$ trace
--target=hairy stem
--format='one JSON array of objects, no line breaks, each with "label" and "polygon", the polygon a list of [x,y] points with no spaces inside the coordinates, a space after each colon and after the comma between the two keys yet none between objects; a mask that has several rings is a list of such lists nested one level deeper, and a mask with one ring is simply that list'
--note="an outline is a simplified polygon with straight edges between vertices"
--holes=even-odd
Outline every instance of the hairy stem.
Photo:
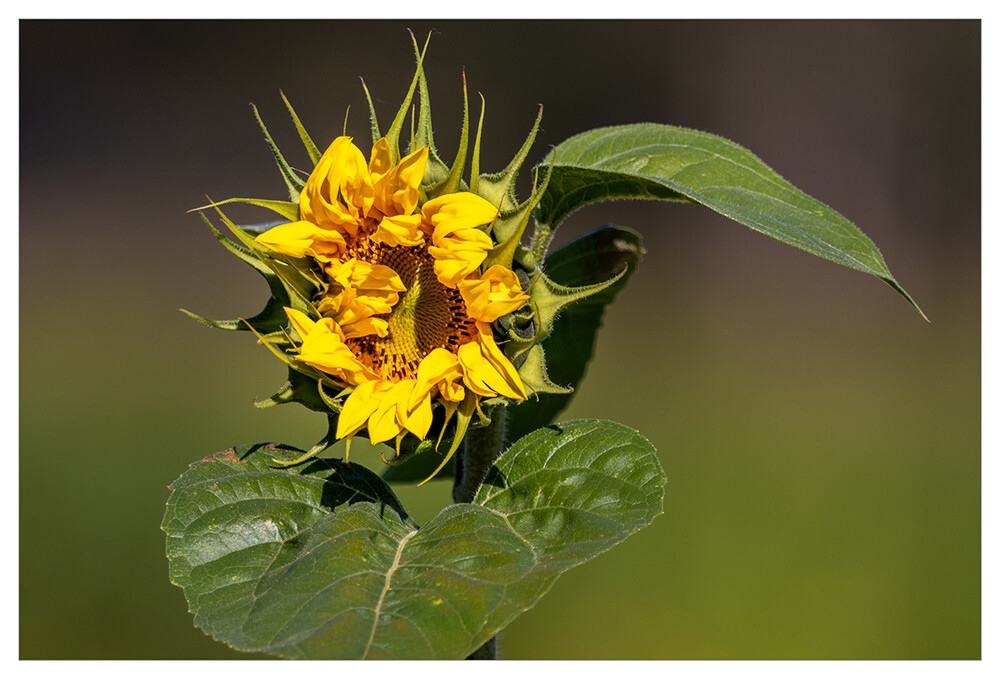
[{"label": "hairy stem", "polygon": [[478,649],[468,656],[467,660],[491,660],[497,658],[497,636],[494,636]]},{"label": "hairy stem", "polygon": [[[505,430],[506,408],[501,406],[492,410],[490,426],[469,431],[456,457],[455,478],[452,494],[455,503],[468,503],[472,501],[491,467],[503,451]],[[472,660],[497,659],[497,637],[495,636],[466,658]]]},{"label": "hairy stem", "polygon": [[467,503],[471,502],[489,470],[503,451],[505,429],[506,409],[500,405],[492,411],[490,425],[484,428],[470,429],[456,457],[455,478],[452,494],[455,503]]}]

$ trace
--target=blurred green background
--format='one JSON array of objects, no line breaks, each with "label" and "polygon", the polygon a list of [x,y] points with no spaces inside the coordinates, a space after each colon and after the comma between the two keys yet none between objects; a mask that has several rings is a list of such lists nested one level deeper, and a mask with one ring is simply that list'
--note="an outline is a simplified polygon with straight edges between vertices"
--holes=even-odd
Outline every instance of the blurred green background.
[{"label": "blurred green background", "polygon": [[[420,37],[435,30],[427,63],[439,149],[450,160],[458,146],[463,68],[478,116],[477,90],[486,96],[483,169],[501,170],[526,136],[541,102],[545,117],[529,166],[570,135],[601,125],[653,121],[703,129],[738,141],[802,189],[854,220],[880,247],[892,271],[932,319],[930,325],[880,281],[791,249],[695,205],[627,202],[590,206],[573,215],[558,235],[559,242],[609,221],[637,228],[646,238],[646,261],[608,316],[589,375],[565,418],[604,417],[635,427],[656,445],[669,478],[663,516],[621,546],[566,574],[546,597],[502,634],[501,653],[506,658],[972,658],[980,656],[980,31],[979,22],[494,21],[238,22],[23,21],[20,25],[20,644],[21,658],[242,658],[194,629],[181,591],[169,584],[160,523],[169,484],[194,460],[234,444],[276,440],[307,448],[323,433],[322,417],[293,406],[256,410],[250,403],[281,385],[285,369],[249,335],[213,331],[182,316],[179,306],[219,319],[258,312],[267,291],[261,278],[222,249],[189,208],[231,196],[284,198],[284,187],[247,104],[253,101],[294,165],[308,164],[278,94],[283,89],[321,147],[346,128],[366,147],[369,137],[362,75],[384,120],[392,117],[413,72],[409,27]],[[401,493],[418,520],[429,520],[449,495],[446,481]],[[232,209],[238,221],[264,221],[270,213]],[[376,453],[359,449],[358,460],[380,469]]]}]

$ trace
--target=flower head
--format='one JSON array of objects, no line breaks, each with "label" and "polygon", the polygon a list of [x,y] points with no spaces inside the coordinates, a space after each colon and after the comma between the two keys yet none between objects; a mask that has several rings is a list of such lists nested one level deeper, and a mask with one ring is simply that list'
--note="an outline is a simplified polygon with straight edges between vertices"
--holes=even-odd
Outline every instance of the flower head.
[{"label": "flower head", "polygon": [[[542,347],[561,308],[602,291],[621,277],[581,287],[562,286],[545,275],[543,259],[552,229],[539,223],[527,248],[520,243],[530,219],[545,194],[552,173],[535,170],[532,194],[522,202],[515,196],[514,183],[540,128],[541,108],[525,141],[504,170],[495,174],[478,172],[482,116],[476,133],[468,184],[463,178],[470,138],[468,96],[458,152],[450,167],[438,156],[433,139],[428,93],[422,66],[425,53],[413,42],[418,66],[397,114],[383,136],[369,95],[374,146],[368,159],[347,135],[337,138],[321,154],[288,101],[284,101],[314,168],[305,182],[280,153],[258,114],[257,118],[289,192],[289,201],[235,197],[205,206],[214,208],[239,242],[229,241],[203,213],[202,218],[225,247],[264,276],[272,293],[263,310],[250,318],[215,321],[187,312],[193,318],[219,329],[252,331],[289,369],[288,380],[274,395],[255,404],[262,408],[293,401],[328,415],[330,427],[323,439],[292,465],[319,453],[336,440],[362,434],[376,443],[396,438],[397,463],[427,447],[411,440],[452,439],[437,474],[456,451],[468,428],[489,425],[496,408],[539,397],[520,407],[526,423],[563,406],[571,390],[550,380]],[[235,225],[219,208],[223,203],[243,203],[273,210],[283,222],[266,230]],[[399,146],[404,123],[410,111],[410,154],[401,157]],[[419,111],[410,107],[419,91]]]},{"label": "flower head", "polygon": [[433,421],[433,402],[441,403],[447,420],[462,403],[476,405],[479,399],[501,396],[511,399],[526,399],[525,388],[516,370],[494,339],[491,323],[519,308],[528,300],[514,271],[498,264],[479,271],[494,243],[486,229],[499,214],[494,204],[471,192],[448,193],[420,203],[420,189],[428,159],[428,148],[420,148],[393,164],[389,145],[384,138],[376,142],[368,162],[349,137],[339,137],[324,152],[299,195],[299,220],[276,226],[258,236],[255,241],[277,255],[312,259],[321,284],[311,302],[318,317],[290,308],[284,309],[299,341],[294,360],[325,375],[349,392],[340,411],[335,437],[349,439],[365,427],[373,444],[410,434],[425,439]]}]

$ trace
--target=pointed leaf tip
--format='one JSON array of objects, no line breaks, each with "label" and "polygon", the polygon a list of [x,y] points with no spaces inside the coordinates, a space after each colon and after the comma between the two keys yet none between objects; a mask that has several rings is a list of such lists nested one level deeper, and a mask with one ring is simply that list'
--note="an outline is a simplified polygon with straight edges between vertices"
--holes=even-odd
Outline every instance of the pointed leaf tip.
[{"label": "pointed leaf tip", "polygon": [[551,164],[552,183],[537,210],[536,220],[553,230],[568,214],[589,203],[622,198],[655,199],[699,203],[755,230],[804,251],[880,278],[904,297],[926,318],[922,311],[892,276],[876,246],[859,228],[832,209],[798,189],[775,172],[750,151],[722,137],[690,129],[649,123],[595,129],[575,136],[558,145],[544,164]]}]

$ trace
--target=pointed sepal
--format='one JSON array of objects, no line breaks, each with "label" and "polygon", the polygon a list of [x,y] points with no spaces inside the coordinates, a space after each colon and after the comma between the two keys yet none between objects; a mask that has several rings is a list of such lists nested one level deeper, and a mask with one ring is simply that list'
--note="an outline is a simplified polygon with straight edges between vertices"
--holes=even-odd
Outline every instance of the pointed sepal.
[{"label": "pointed sepal", "polygon": [[297,402],[311,410],[328,414],[339,412],[339,404],[334,400],[336,391],[324,386],[322,380],[314,376],[304,374],[300,369],[289,366],[288,379],[277,392],[264,399],[254,401],[254,405],[258,408],[266,408],[292,402]]},{"label": "pointed sepal", "polygon": [[[297,221],[299,218],[299,207],[298,202],[259,199],[237,198],[231,198],[215,202],[196,208],[190,211],[199,211],[211,208],[217,208],[220,206],[231,203],[240,203],[263,208],[270,210],[283,217],[287,221]],[[295,195],[297,200],[298,194]]]},{"label": "pointed sepal", "polygon": [[251,327],[263,333],[268,333],[278,330],[287,322],[284,309],[288,302],[279,296],[283,290],[279,280],[272,277],[267,280],[273,294],[271,295],[262,311],[250,318],[246,319],[239,318],[219,321],[206,318],[182,308],[180,311],[191,318],[212,328],[231,331],[249,331]]},{"label": "pointed sepal", "polygon": [[297,114],[289,101],[282,91],[279,92],[291,117],[302,142],[314,166],[318,163],[321,156],[321,153],[303,126]]},{"label": "pointed sepal", "polygon": [[471,163],[470,184],[470,192],[478,194],[479,190],[480,172],[480,151],[485,109],[485,99],[481,93],[479,93],[481,101],[480,117],[478,123],[476,136]]},{"label": "pointed sepal", "polygon": [[495,220],[492,229],[493,237],[499,243],[488,254],[484,264],[484,269],[497,264],[511,269],[515,258],[519,259],[522,267],[530,271],[534,270],[536,264],[529,252],[523,248],[519,248],[520,242],[529,221],[532,212],[547,189],[550,174],[546,175],[541,187],[537,186],[538,173],[536,170],[532,196],[511,213],[503,214]]},{"label": "pointed sepal", "polygon": [[565,286],[557,283],[548,277],[544,271],[538,273],[538,279],[534,282],[531,292],[531,299],[537,310],[537,314],[535,318],[537,338],[544,341],[552,331],[553,323],[564,307],[581,301],[598,294],[615,284],[625,275],[627,269],[622,269],[610,278],[602,282],[583,286]]},{"label": "pointed sepal", "polygon": [[295,259],[281,255],[273,257],[266,253],[256,242],[254,236],[235,224],[220,210],[216,208],[218,214],[229,229],[246,248],[281,281],[286,292],[291,307],[307,313],[318,315],[311,301],[324,284],[320,280],[309,261],[305,259]]},{"label": "pointed sepal", "polygon": [[430,197],[454,193],[460,191],[464,171],[468,147],[469,127],[469,114],[467,90],[465,76],[463,71],[463,123],[458,150],[454,161],[444,181],[427,192]]},{"label": "pointed sepal", "polygon": [[283,156],[269,133],[255,105],[251,104],[254,115],[263,132],[268,145],[271,150],[283,178],[288,188],[290,199],[294,202],[298,200],[298,196],[306,184],[292,169]]},{"label": "pointed sepal", "polygon": [[[362,77],[361,80],[361,84],[366,96],[370,114],[370,123],[372,138],[372,145],[376,144],[382,137],[379,126],[375,109],[371,95]],[[346,135],[346,120],[345,122],[345,137]]]},{"label": "pointed sepal", "polygon": [[543,108],[539,105],[539,110],[534,124],[527,138],[517,153],[505,169],[499,173],[482,175],[478,179],[478,188],[476,192],[501,210],[508,210],[518,204],[514,192],[514,186],[518,172],[523,164],[533,144],[541,123]]},{"label": "pointed sepal", "polygon": [[[448,175],[449,169],[446,163],[441,159],[434,142],[431,118],[431,110],[429,90],[425,74],[421,68],[418,72],[418,81],[420,100],[418,112],[418,118],[411,142],[411,150],[424,147],[428,147],[428,161],[422,181],[422,187],[431,187],[444,181]],[[412,35],[415,52],[419,53],[419,49],[415,39]],[[429,34],[424,48],[425,52],[430,38]]]},{"label": "pointed sepal", "polygon": [[528,392],[530,398],[532,394],[569,394],[573,392],[573,387],[565,387],[555,384],[549,377],[546,366],[545,353],[542,345],[536,343],[526,352],[524,361],[518,368],[518,373]]},{"label": "pointed sepal", "polygon": [[[551,288],[542,288],[542,295],[554,297],[552,304],[559,306],[557,319],[547,318],[549,329],[537,328],[538,340],[547,333],[540,347],[545,354],[534,353],[534,345],[523,339],[515,339],[504,345],[509,357],[526,354],[518,369],[525,384],[549,383],[574,388],[579,386],[594,351],[598,331],[601,326],[605,310],[624,287],[637,266],[644,252],[639,234],[630,229],[613,225],[599,228],[569,242],[549,255],[545,262],[545,279],[555,285]],[[529,432],[551,423],[572,399],[572,394],[539,391],[537,397],[510,407],[507,422],[508,441],[513,441]],[[560,294],[568,289],[588,292],[569,303],[572,294]]]},{"label": "pointed sepal", "polygon": [[399,139],[403,128],[403,124],[408,112],[419,81],[423,75],[423,62],[430,36],[430,34],[422,52],[416,48],[415,37],[414,44],[417,55],[417,68],[406,95],[393,121],[384,135],[392,154],[392,163],[396,164],[400,159]]},{"label": "pointed sepal", "polygon": [[209,319],[184,309],[180,310],[193,319],[216,329],[235,331],[249,331],[251,327],[264,334],[280,330],[286,323],[286,317],[283,308],[291,303],[287,290],[279,277],[261,260],[250,250],[225,237],[204,214],[199,215],[217,239],[224,247],[261,274],[267,282],[271,295],[263,310],[249,319],[234,319],[219,321]]}]

